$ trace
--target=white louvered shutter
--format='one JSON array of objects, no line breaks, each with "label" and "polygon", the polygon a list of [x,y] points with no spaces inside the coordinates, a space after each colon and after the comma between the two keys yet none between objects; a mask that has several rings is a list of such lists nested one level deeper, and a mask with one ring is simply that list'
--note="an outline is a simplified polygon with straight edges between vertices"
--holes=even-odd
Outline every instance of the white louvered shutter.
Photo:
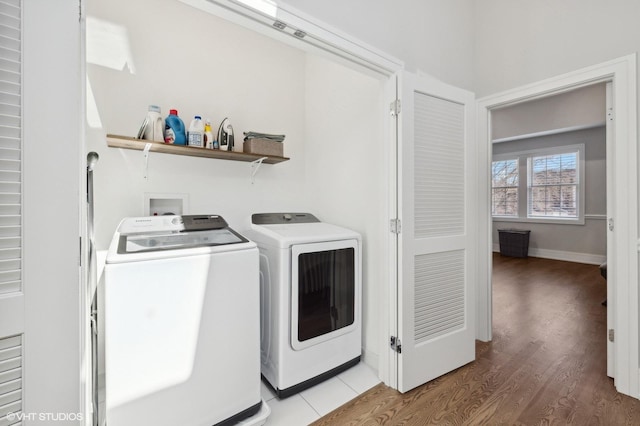
[{"label": "white louvered shutter", "polygon": [[21,13],[19,0],[0,0],[0,294],[4,294],[21,291],[21,175]]},{"label": "white louvered shutter", "polygon": [[22,142],[22,43],[21,28],[22,16],[20,0],[0,0],[0,426],[9,425],[21,425],[23,372],[22,367],[22,334],[23,311],[22,276],[21,210],[22,198],[22,158],[21,154]]}]

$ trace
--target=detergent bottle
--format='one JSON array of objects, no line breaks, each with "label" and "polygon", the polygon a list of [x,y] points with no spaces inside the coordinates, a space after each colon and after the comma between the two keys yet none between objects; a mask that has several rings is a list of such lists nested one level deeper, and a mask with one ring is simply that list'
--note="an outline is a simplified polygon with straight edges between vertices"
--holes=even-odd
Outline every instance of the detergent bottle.
[{"label": "detergent bottle", "polygon": [[165,143],[179,145],[186,145],[187,142],[185,128],[183,121],[178,117],[178,111],[174,109],[171,109],[170,112],[165,121]]},{"label": "detergent bottle", "polygon": [[164,140],[164,131],[165,125],[164,120],[160,114],[161,110],[159,106],[153,105],[149,105],[148,110],[147,117],[145,121],[146,125],[144,131],[143,139],[148,140],[163,142]]}]

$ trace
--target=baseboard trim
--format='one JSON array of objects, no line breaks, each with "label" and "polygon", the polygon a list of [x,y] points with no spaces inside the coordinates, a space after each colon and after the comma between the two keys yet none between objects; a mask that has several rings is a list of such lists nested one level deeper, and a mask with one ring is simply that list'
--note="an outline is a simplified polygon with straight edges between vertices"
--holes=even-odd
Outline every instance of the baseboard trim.
[{"label": "baseboard trim", "polygon": [[[529,257],[535,257],[548,259],[565,261],[588,264],[599,265],[606,262],[606,256],[593,254],[573,252],[535,248],[529,248],[528,253]],[[500,252],[499,244],[493,244],[493,252]]]}]

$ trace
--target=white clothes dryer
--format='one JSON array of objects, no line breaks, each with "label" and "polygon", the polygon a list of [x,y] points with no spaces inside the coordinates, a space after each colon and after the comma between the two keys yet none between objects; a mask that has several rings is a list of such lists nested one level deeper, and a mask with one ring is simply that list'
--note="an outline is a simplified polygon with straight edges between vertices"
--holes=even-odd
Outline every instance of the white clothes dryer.
[{"label": "white clothes dryer", "polygon": [[105,267],[105,310],[104,314],[105,334],[106,419],[108,426],[167,425],[203,426],[230,424],[264,411],[260,391],[258,250],[254,244],[230,228],[219,215],[199,216],[161,216],[124,219],[117,229],[108,252]]},{"label": "white clothes dryer", "polygon": [[252,215],[252,228],[244,233],[258,245],[260,253],[261,307],[261,367],[262,375],[281,399],[290,396],[331,377],[358,363],[361,356],[362,339],[361,326],[362,282],[361,235],[351,230],[321,222],[310,213],[265,213]]}]

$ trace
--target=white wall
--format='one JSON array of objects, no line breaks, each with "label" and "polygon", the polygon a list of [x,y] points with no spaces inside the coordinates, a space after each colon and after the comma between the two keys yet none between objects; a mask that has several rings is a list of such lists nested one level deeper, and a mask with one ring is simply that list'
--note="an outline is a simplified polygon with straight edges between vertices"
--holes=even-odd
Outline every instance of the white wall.
[{"label": "white wall", "polygon": [[640,15],[640,2],[633,0],[615,0],[607,2],[596,0],[567,0],[560,2],[553,0],[528,1],[524,0],[485,0],[475,3],[475,58],[473,67],[475,76],[474,90],[478,96],[484,96],[624,56],[640,50],[640,27],[637,22]]},{"label": "white wall", "polygon": [[599,125],[604,125],[606,109],[606,84],[601,83],[573,90],[569,92],[530,101],[499,109],[492,110],[491,117],[491,134],[494,141],[500,139],[533,134],[542,132]]},{"label": "white wall", "polygon": [[[383,154],[381,82],[371,77],[306,53],[171,0],[142,0],[132,3],[125,0],[116,0],[108,3],[94,1],[89,5],[88,16],[102,20],[112,34],[119,25],[121,34],[126,31],[134,72],[89,63],[88,72],[101,126],[88,131],[89,149],[99,152],[100,160],[95,170],[96,230],[98,248],[106,249],[120,218],[144,214],[144,193],[187,193],[189,201],[188,213],[220,213],[237,230],[248,228],[251,213],[275,211],[310,211],[324,221],[355,229],[364,237],[364,343],[366,361],[377,369],[378,337],[378,289],[384,274],[383,218],[387,202],[386,183],[379,173],[386,163]],[[105,133],[134,136],[150,102],[160,105],[164,116],[170,108],[177,108],[185,123],[195,114],[213,118],[215,128],[225,116],[229,116],[237,135],[249,130],[286,134],[283,153],[292,160],[275,165],[262,165],[251,185],[249,163],[150,153],[148,179],[143,178],[143,152],[106,147]],[[136,15],[155,7],[153,25],[142,25]],[[157,28],[184,28],[180,31],[156,31]],[[89,56],[94,62],[106,62],[91,52]],[[237,136],[237,143],[241,148],[241,136]]]},{"label": "white wall", "polygon": [[306,122],[305,147],[307,162],[307,192],[311,210],[325,221],[338,224],[355,230],[363,236],[363,318],[366,362],[377,368],[377,347],[380,319],[378,313],[379,289],[386,288],[386,259],[383,251],[387,235],[385,223],[388,202],[386,197],[388,185],[387,178],[383,170],[384,161],[382,102],[382,82],[319,57],[309,57],[307,61],[306,78]]},{"label": "white wall", "polygon": [[598,264],[606,261],[606,133],[605,127],[509,142],[494,144],[493,155],[566,145],[585,144],[585,225],[577,225],[534,223],[523,221],[515,222],[499,219],[493,221],[493,237],[494,249],[498,249],[498,229],[531,229],[529,252],[533,256],[548,257],[566,260],[572,260]]},{"label": "white wall", "polygon": [[[109,31],[117,25],[124,29],[135,72],[88,64],[88,75],[102,126],[88,131],[88,148],[99,152],[100,160],[95,172],[96,232],[98,250],[106,248],[119,221],[123,217],[144,215],[144,193],[188,193],[190,202],[185,211],[190,214],[219,213],[238,230],[248,227],[251,213],[260,211],[307,210],[304,188],[306,178],[304,146],[305,128],[305,54],[172,0],[143,0],[132,3],[125,0],[107,2],[93,1],[88,8],[88,16],[107,23]],[[242,149],[242,132],[250,130],[286,134],[283,153],[292,160],[275,165],[263,165],[251,185],[250,163],[150,153],[148,179],[143,178],[143,152],[108,148],[104,137],[105,133],[133,136],[145,115],[148,104],[160,105],[165,116],[170,108],[177,108],[186,126],[196,113],[211,119],[215,132],[222,119],[228,115],[234,127],[237,149]],[[140,21],[139,16],[154,9],[153,21]],[[109,54],[108,49],[100,48],[98,53]],[[88,48],[91,52],[96,44],[90,41]],[[171,32],[158,28],[174,28]]]},{"label": "white wall", "polygon": [[406,69],[413,72],[422,71],[447,83],[472,90],[474,78],[473,66],[474,32],[474,0],[411,0],[389,1],[347,0],[338,1],[296,0],[287,0],[279,3],[286,3],[339,29],[405,62]]}]

